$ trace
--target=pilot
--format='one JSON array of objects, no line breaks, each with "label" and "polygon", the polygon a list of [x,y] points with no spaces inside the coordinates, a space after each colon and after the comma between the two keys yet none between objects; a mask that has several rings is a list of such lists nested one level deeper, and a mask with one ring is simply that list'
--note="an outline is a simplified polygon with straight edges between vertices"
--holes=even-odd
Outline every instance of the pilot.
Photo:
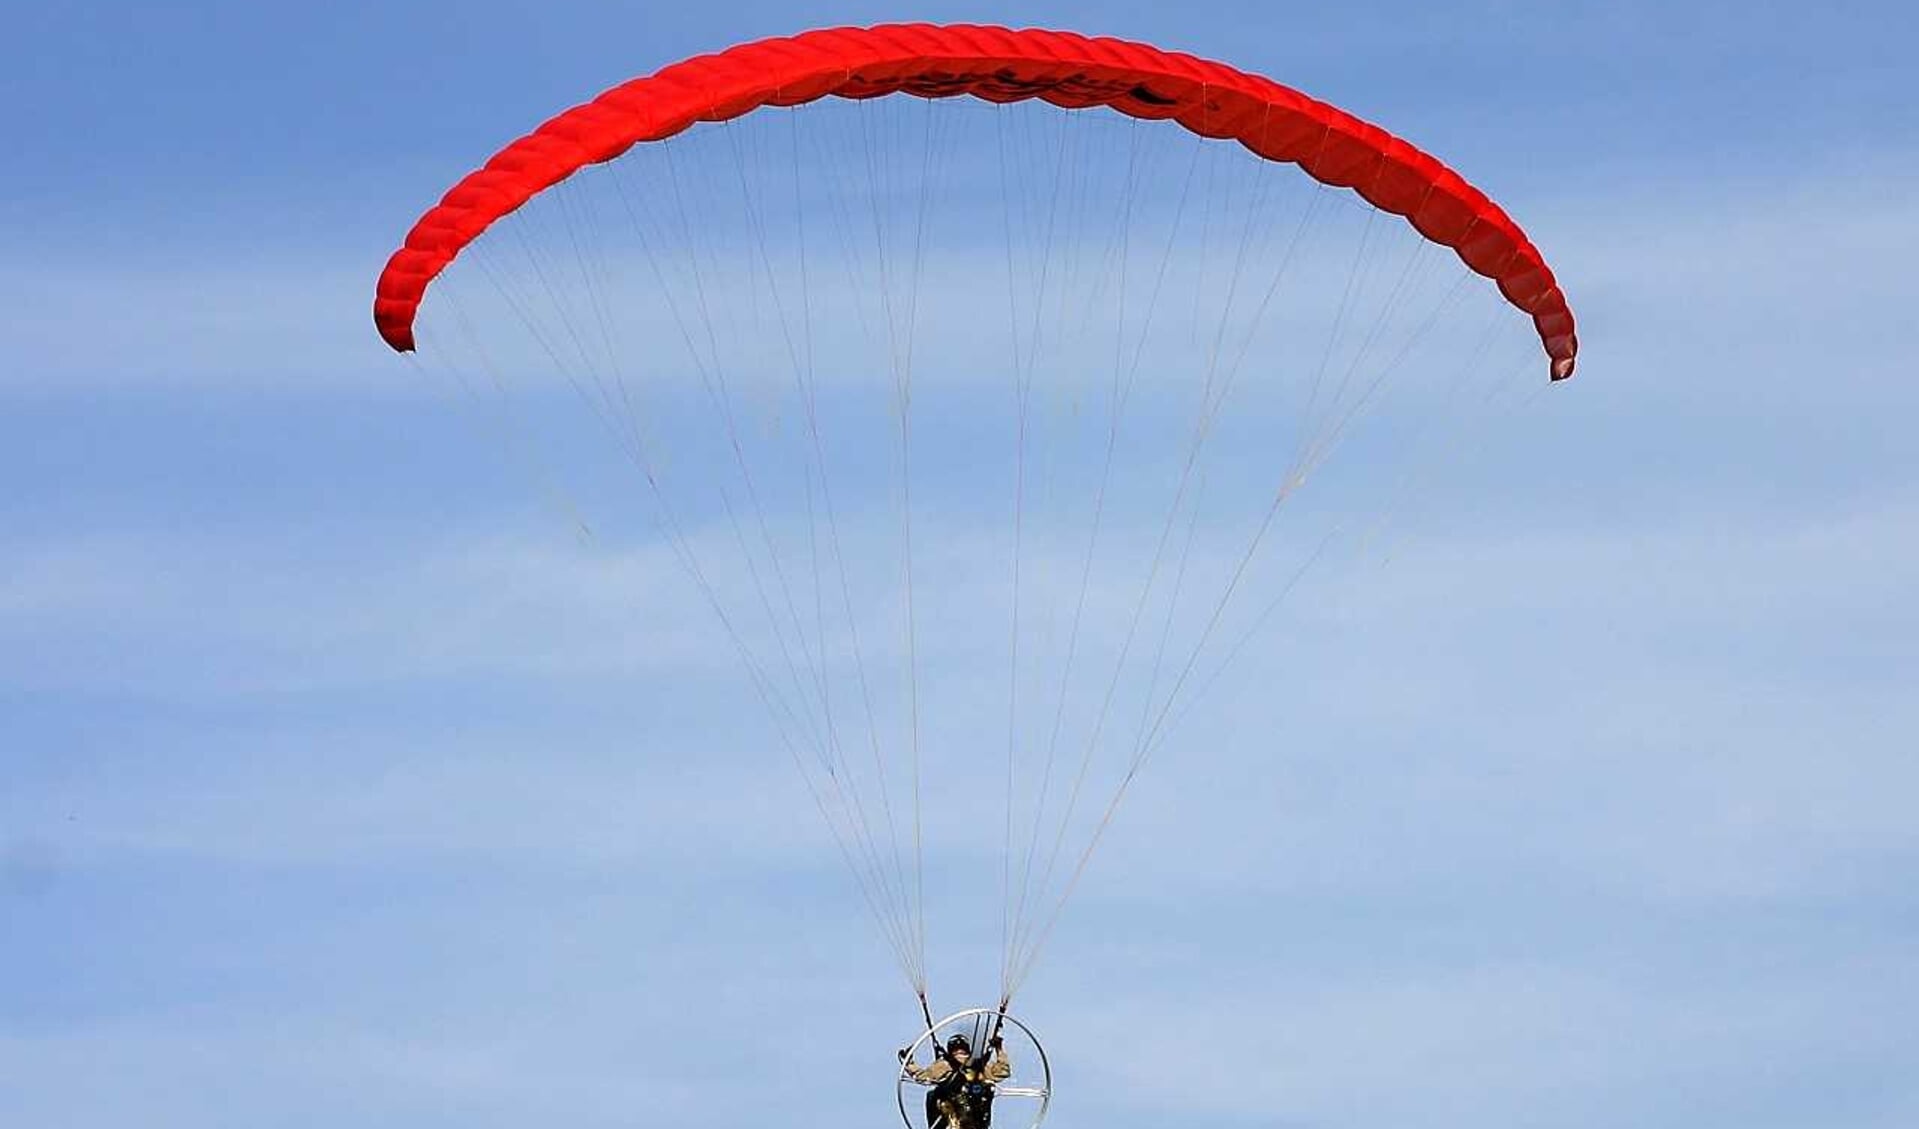
[{"label": "pilot", "polygon": [[930,1087],[926,1100],[927,1129],[990,1129],[995,1086],[1012,1075],[1012,1065],[997,1034],[989,1041],[987,1053],[977,1061],[973,1058],[970,1042],[963,1034],[955,1033],[929,1064],[922,1066],[910,1061],[910,1051],[902,1050],[900,1055],[907,1076]]}]

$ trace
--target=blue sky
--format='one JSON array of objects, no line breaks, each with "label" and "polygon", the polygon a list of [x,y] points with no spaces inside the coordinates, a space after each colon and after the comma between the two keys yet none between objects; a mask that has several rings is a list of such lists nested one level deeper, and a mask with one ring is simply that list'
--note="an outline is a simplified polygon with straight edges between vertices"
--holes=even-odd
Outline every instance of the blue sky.
[{"label": "blue sky", "polygon": [[[1160,5],[527,6],[11,5],[0,82],[12,118],[0,205],[0,614],[0,1124],[38,1126],[755,1124],[776,1099],[808,1123],[885,1124],[891,1056],[914,1014],[819,821],[695,612],[634,582],[661,554],[579,541],[370,330],[371,279],[412,216],[487,151],[557,108],[685,55],[808,26],[901,19],[1001,21],[1136,37],[1254,69],[1384,123],[1488,185],[1550,254],[1582,318],[1582,370],[1476,464],[1490,469],[1390,559],[1334,578],[1284,642],[1247,656],[1248,688],[1134,792],[1022,1003],[1061,1073],[1059,1124],[1258,1126],[1910,1126],[1919,1116],[1911,1053],[1919,728],[1919,462],[1903,327],[1919,233],[1919,120],[1906,73],[1918,23],[1903,5],[1343,5],[1335,12],[1217,4],[1203,20]],[[983,929],[951,917],[933,936],[936,983],[972,983]]]}]

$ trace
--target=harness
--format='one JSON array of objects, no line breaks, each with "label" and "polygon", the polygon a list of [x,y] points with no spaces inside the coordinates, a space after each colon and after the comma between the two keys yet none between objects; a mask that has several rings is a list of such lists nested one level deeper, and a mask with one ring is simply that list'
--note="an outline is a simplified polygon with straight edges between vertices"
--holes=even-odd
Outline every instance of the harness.
[{"label": "harness", "polygon": [[984,1077],[985,1063],[955,1069],[953,1073],[933,1086],[927,1096],[928,1122],[935,1129],[990,1129],[995,1086]]}]

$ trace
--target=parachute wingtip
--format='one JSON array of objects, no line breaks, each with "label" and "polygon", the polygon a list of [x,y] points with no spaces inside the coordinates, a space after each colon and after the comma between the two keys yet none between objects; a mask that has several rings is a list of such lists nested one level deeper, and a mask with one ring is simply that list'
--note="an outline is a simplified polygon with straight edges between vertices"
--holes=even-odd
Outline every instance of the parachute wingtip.
[{"label": "parachute wingtip", "polygon": [[1574,374],[1575,366],[1575,359],[1571,357],[1554,358],[1550,367],[1550,378],[1552,382],[1559,382],[1568,379]]},{"label": "parachute wingtip", "polygon": [[416,344],[411,323],[390,318],[377,311],[374,319],[377,332],[383,341],[395,352],[405,354],[415,352]]}]

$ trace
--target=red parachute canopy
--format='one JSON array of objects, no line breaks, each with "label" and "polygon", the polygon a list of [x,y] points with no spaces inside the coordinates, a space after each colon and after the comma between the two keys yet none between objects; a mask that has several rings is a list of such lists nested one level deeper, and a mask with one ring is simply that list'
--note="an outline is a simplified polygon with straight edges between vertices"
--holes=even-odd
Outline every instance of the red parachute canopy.
[{"label": "red parachute canopy", "polygon": [[678,63],[618,86],[555,117],[505,148],[460,182],[418,220],[379,278],[373,316],[381,336],[397,351],[413,350],[415,313],[429,283],[491,224],[586,165],[615,159],[636,144],[669,138],[699,121],[726,121],[767,105],[792,106],[826,97],[867,98],[899,93],[931,98],[966,95],[1001,103],[1037,98],[1069,110],[1103,105],[1136,118],[1168,119],[1201,136],[1235,140],[1262,158],[1294,164],[1323,184],[1353,189],[1374,206],[1407,219],[1427,240],[1451,248],[1471,270],[1495,280],[1506,299],[1533,318],[1556,380],[1572,375],[1577,348],[1573,316],[1551,270],[1525,234],[1498,205],[1438,160],[1382,129],[1263,77],[1218,63],[1133,42],[1053,31],[968,25],[902,24],[821,30],[753,42]]}]

